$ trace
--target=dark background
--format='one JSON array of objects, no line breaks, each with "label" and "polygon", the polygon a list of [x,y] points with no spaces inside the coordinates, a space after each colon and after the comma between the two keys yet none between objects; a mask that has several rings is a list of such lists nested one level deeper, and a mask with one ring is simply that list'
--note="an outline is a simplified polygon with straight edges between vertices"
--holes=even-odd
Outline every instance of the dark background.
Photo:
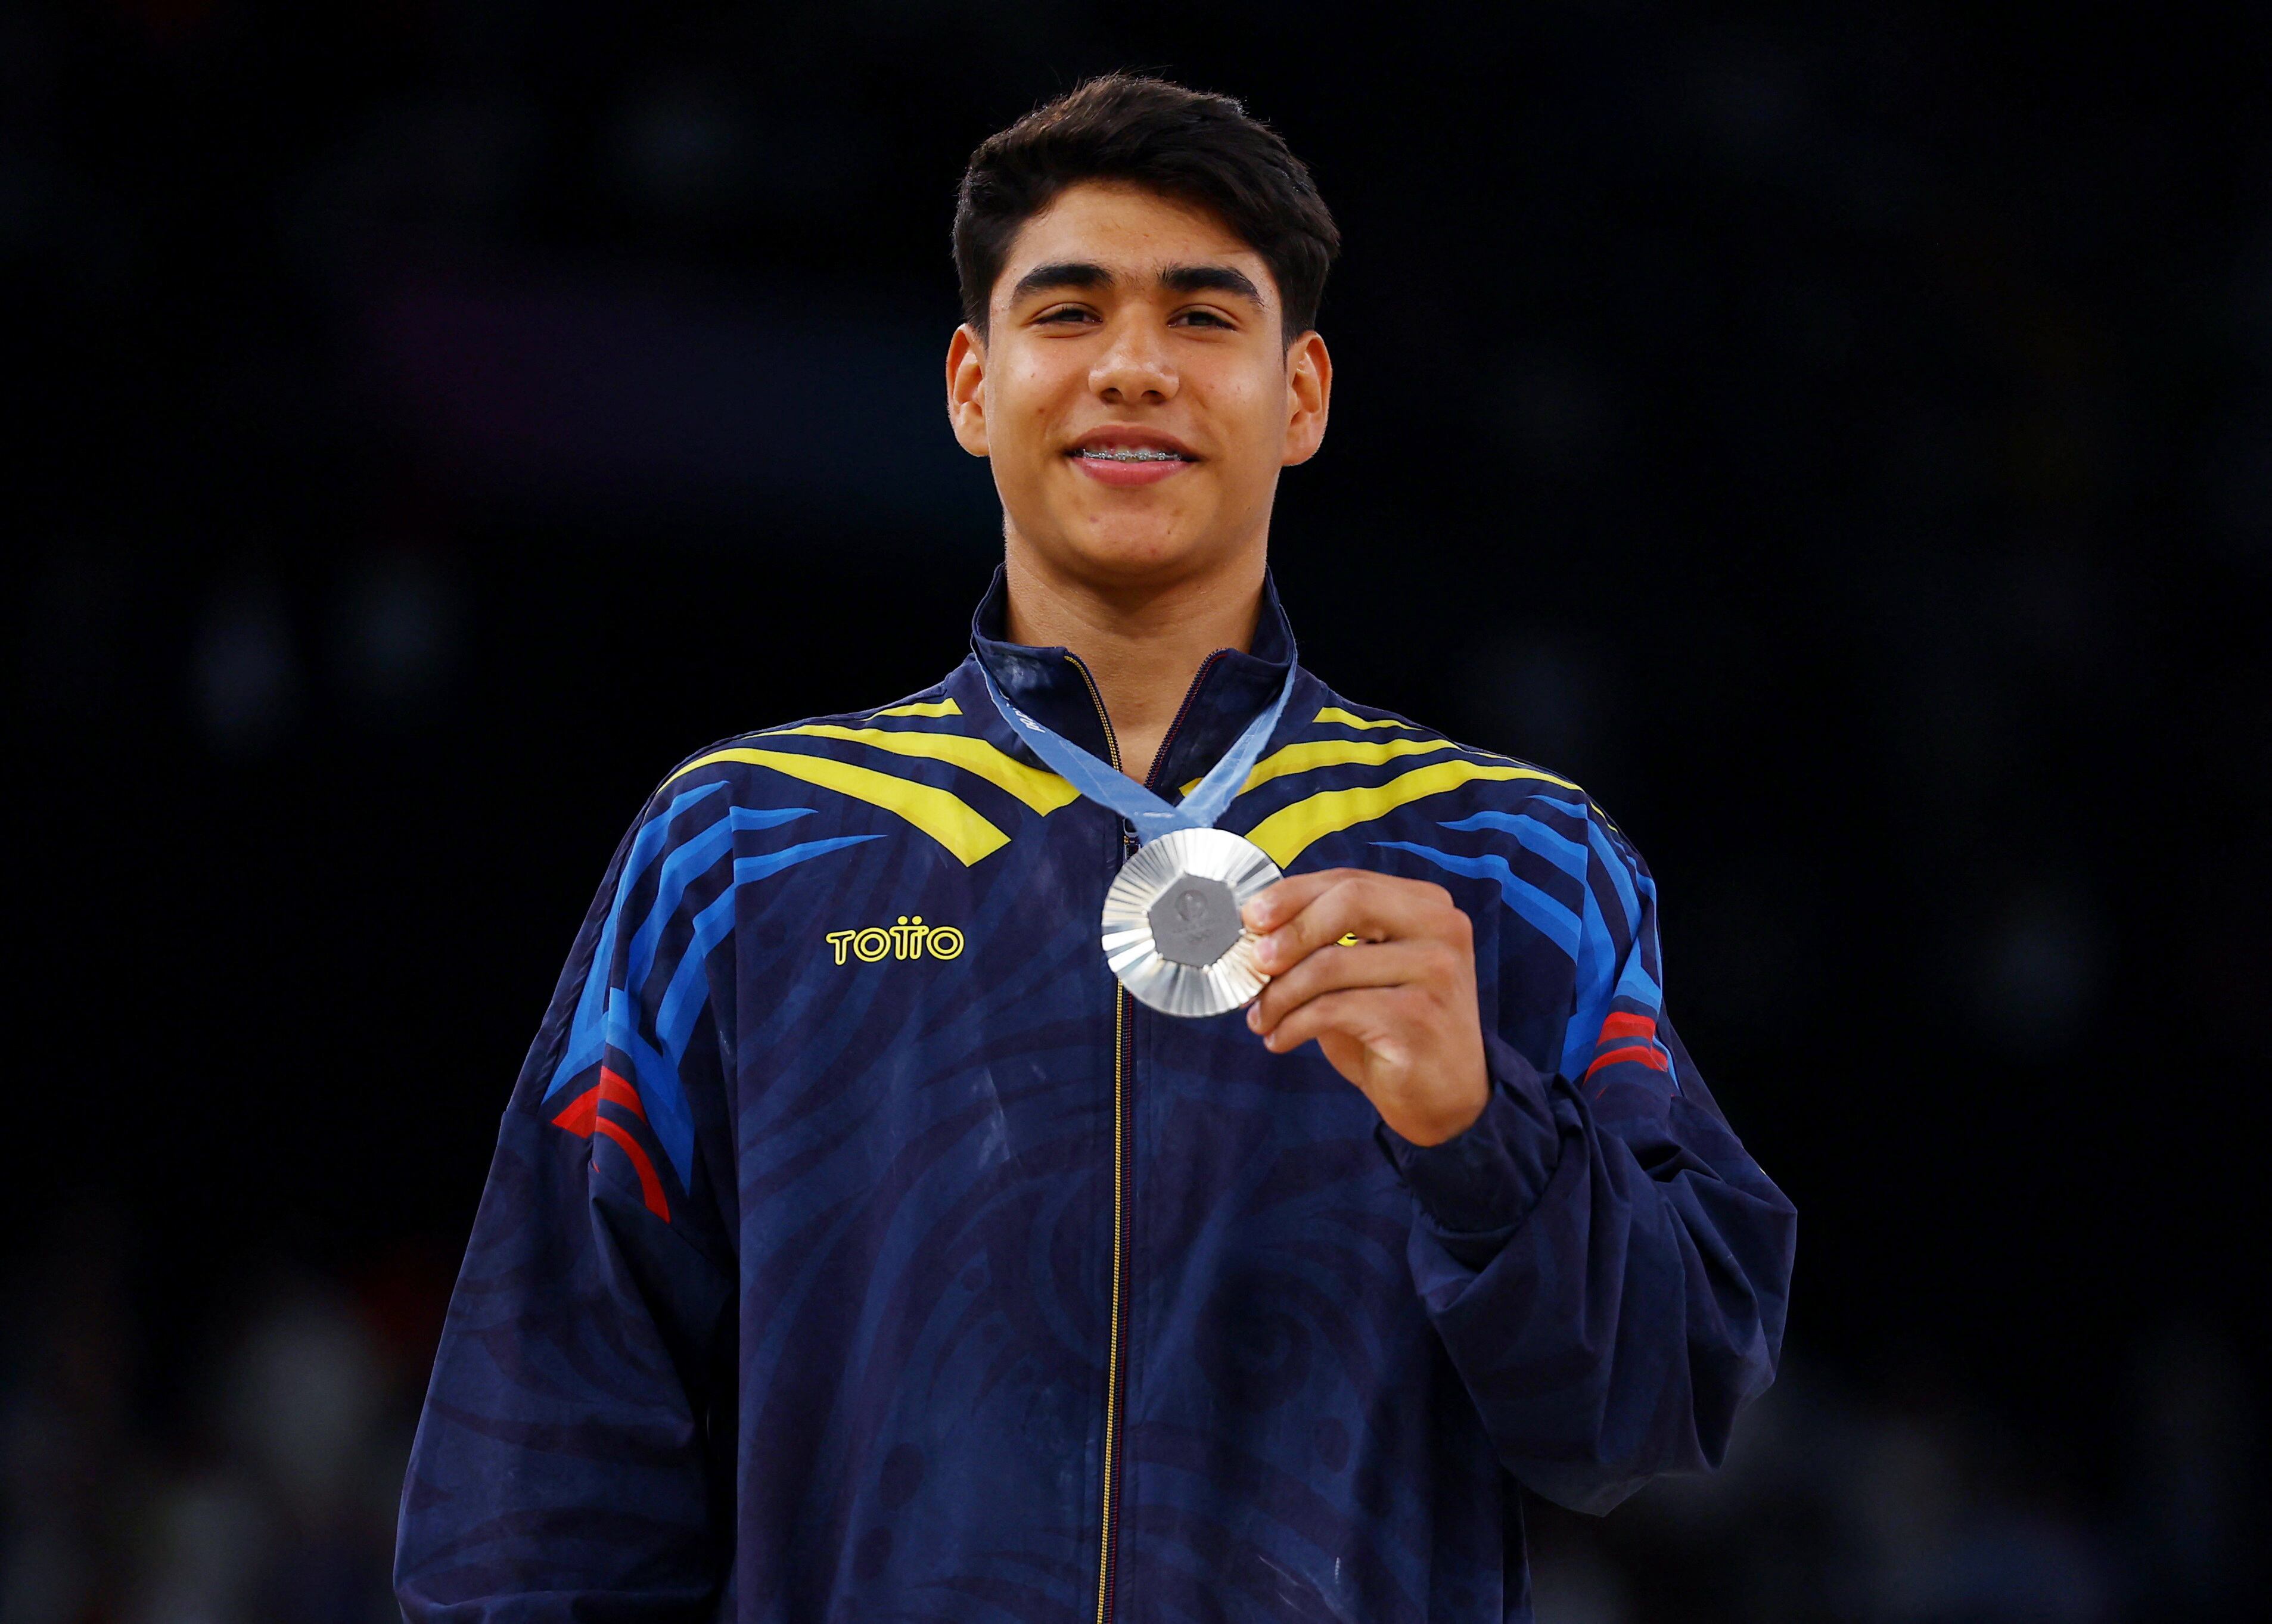
[{"label": "dark background", "polygon": [[952,186],[975,141],[1089,71],[1132,64],[1242,95],[1311,162],[1349,240],[1323,315],[1340,376],[1328,449],[1282,487],[1274,559],[1310,666],[1344,691],[1581,778],[1647,852],[1661,886],[1670,1010],[1738,1129],[1803,1214],[1786,1374],[1713,1484],[1660,1486],[1603,1524],[1543,1514],[1536,1529],[1545,1621],[2238,1618],[2268,1534],[2261,1455],[2264,926],[2272,804],[2272,172],[2266,28],[2238,8],[1398,6],[839,4],[804,10],[408,0],[310,7],[196,0],[0,4],[0,274],[6,370],[15,1002],[0,1440],[0,1614],[18,1621],[382,1618],[392,1501],[432,1340],[512,1077],[616,838],[669,764],[721,734],[898,697],[952,665],[998,542],[990,484],[942,421]]}]

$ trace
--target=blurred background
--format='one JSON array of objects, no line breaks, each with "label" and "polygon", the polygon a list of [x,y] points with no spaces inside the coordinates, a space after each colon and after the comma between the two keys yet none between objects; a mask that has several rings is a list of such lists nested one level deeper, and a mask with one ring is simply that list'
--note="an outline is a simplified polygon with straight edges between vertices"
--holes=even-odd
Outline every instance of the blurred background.
[{"label": "blurred background", "polygon": [[385,1620],[392,1508],[430,1350],[510,1084],[614,841],[667,767],[720,735],[916,689],[954,663],[999,540],[986,470],[954,450],[940,407],[952,187],[975,140],[1092,70],[1147,66],[1247,98],[1312,164],[1350,245],[1325,307],[1341,380],[1328,450],[1284,482],[1274,555],[1309,664],[1345,691],[1582,778],[1648,854],[1661,886],[1670,1009],[1740,1132],[1804,1215],[1787,1367],[1716,1480],[1658,1486],[1603,1523],[1541,1511],[1534,1526],[1544,1621],[2188,1620],[2250,1617],[2266,1576],[2263,1016],[2272,853],[2272,146],[2261,10],[1550,4],[1482,9],[848,0],[803,9],[485,0],[0,2],[0,344],[4,344],[10,767],[19,785],[16,1138],[0,1256],[0,1615],[11,1624]]}]

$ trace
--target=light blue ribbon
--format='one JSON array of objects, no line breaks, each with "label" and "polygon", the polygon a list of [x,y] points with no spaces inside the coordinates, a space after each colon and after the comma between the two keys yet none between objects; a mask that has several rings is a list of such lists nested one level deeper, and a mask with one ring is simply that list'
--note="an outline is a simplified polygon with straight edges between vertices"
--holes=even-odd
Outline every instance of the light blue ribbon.
[{"label": "light blue ribbon", "polygon": [[1213,827],[1244,784],[1282,714],[1293,689],[1298,667],[1289,645],[1286,678],[1272,704],[1248,725],[1229,749],[1179,803],[1172,804],[1097,756],[1027,716],[1006,699],[981,660],[980,670],[990,695],[1005,720],[1048,766],[1065,778],[1080,794],[1129,819],[1141,845],[1178,830]]}]

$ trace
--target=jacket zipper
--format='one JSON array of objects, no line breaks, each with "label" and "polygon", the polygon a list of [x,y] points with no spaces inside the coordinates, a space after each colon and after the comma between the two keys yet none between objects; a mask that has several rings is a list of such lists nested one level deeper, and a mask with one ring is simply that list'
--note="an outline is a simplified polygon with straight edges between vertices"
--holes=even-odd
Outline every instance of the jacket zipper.
[{"label": "jacket zipper", "polygon": [[[1095,1624],[1107,1624],[1111,1616],[1116,1571],[1122,1343],[1123,1339],[1125,1213],[1125,1136],[1129,995],[1116,983],[1114,989],[1112,1239],[1106,1401],[1100,1515],[1100,1550]],[[1068,656],[1088,689],[1107,742],[1109,764],[1119,771],[1120,755],[1108,712],[1091,673],[1077,656]],[[1123,829],[1122,840],[1124,861],[1132,842],[1131,832]]]},{"label": "jacket zipper", "polygon": [[[1133,1003],[1125,988],[1115,985],[1112,1250],[1106,1406],[1100,1522],[1100,1551],[1095,1624],[1109,1624],[1114,1615],[1117,1576],[1118,1478],[1121,1471],[1121,1455],[1126,1188],[1126,1141],[1129,1040]],[[1155,789],[1172,743],[1216,657],[1211,654],[1200,666],[1156,751],[1146,785]],[[1069,656],[1088,689],[1107,742],[1109,764],[1117,771],[1122,764],[1116,735],[1093,675],[1077,656]],[[1132,853],[1135,845],[1132,831],[1123,829],[1123,860]]]},{"label": "jacket zipper", "polygon": [[1159,780],[1167,763],[1171,748],[1207,674],[1220,657],[1222,651],[1218,651],[1206,657],[1198,669],[1168,729],[1163,733],[1146,782],[1146,786],[1159,793],[1161,789]]},{"label": "jacket zipper", "polygon": [[1097,1613],[1097,1624],[1109,1624],[1114,1614],[1117,1575],[1118,1479],[1121,1450],[1124,1318],[1124,1237],[1125,1213],[1125,1104],[1130,997],[1125,988],[1115,986],[1113,1228],[1112,1279]]}]

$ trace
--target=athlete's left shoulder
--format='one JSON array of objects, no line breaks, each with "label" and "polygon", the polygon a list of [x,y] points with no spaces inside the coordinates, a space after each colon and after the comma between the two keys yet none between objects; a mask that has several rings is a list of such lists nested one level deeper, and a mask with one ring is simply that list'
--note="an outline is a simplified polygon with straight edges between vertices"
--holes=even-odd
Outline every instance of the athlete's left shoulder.
[{"label": "athlete's left shoulder", "polygon": [[1462,741],[1406,716],[1347,699],[1314,681],[1303,686],[1298,710],[1250,778],[1240,801],[1253,819],[1247,834],[1283,867],[1358,860],[1360,849],[1449,832],[1474,837],[1481,850],[1506,839],[1536,843],[1546,835],[1578,852],[1600,844],[1630,855],[1621,832],[1575,779],[1534,763]]}]

